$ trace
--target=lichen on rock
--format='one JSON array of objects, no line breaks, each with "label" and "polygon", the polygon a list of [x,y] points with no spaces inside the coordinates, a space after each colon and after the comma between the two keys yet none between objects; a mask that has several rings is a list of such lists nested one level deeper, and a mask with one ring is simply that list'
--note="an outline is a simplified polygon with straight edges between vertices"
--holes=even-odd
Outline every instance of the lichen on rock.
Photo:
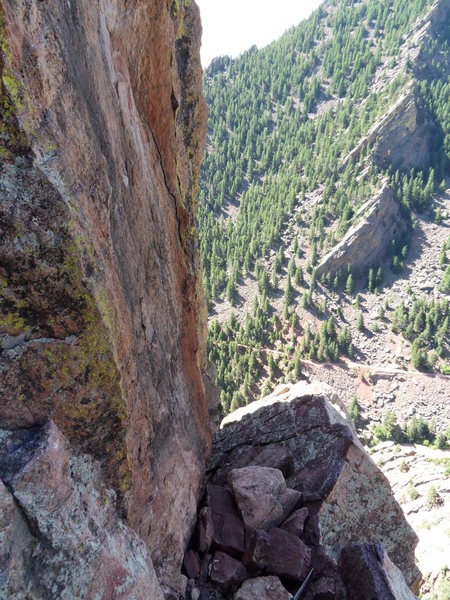
[{"label": "lichen on rock", "polygon": [[102,482],[116,491],[120,514],[148,546],[156,570],[168,593],[182,593],[185,582],[177,573],[195,517],[211,436],[200,367],[205,364],[205,305],[198,275],[200,268],[195,227],[197,180],[206,134],[206,109],[201,89],[199,12],[194,2],[179,2],[175,11],[166,0],[98,3],[42,3],[32,0],[1,2],[1,71],[2,133],[1,179],[0,328],[3,348],[0,355],[1,427],[9,429],[42,425],[51,418],[68,439],[74,452],[88,453],[99,461]]}]

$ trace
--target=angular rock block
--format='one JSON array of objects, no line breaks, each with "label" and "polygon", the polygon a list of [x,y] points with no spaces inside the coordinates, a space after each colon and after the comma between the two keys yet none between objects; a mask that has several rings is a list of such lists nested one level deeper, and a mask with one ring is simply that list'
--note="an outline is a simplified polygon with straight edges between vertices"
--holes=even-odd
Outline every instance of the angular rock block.
[{"label": "angular rock block", "polygon": [[293,581],[302,581],[307,578],[311,563],[311,551],[299,538],[281,529],[275,528],[270,531],[270,548],[267,569],[268,573]]},{"label": "angular rock block", "polygon": [[0,598],[55,598],[55,584],[59,587],[63,598],[103,598],[130,597],[163,600],[163,595],[154,571],[147,546],[117,515],[115,508],[115,494],[101,485],[101,476],[98,466],[85,455],[72,456],[67,440],[51,421],[45,426],[13,431],[0,431],[0,477],[7,485],[0,484],[0,558],[2,574],[0,581]]},{"label": "angular rock block", "polygon": [[238,558],[244,553],[244,529],[236,508],[232,495],[226,488],[208,483],[207,490],[207,499],[209,506],[213,528],[213,532],[212,541],[217,549]]},{"label": "angular rock block", "polygon": [[292,597],[290,593],[283,587],[278,577],[272,576],[262,577],[249,579],[244,582],[239,590],[234,594],[234,600],[290,600]]},{"label": "angular rock block", "polygon": [[247,575],[245,567],[241,562],[222,552],[216,552],[212,561],[211,578],[211,582],[216,585],[225,592],[235,589],[241,585]]},{"label": "angular rock block", "polygon": [[245,526],[249,528],[257,528],[267,530],[279,524],[291,513],[302,496],[299,492],[287,488],[285,480],[280,470],[271,468],[255,466],[249,466],[232,470],[228,475],[228,483],[232,491]]},{"label": "angular rock block", "polygon": [[296,510],[287,520],[283,522],[280,528],[300,538],[303,532],[304,528],[305,522],[308,517],[309,512],[307,508],[303,506],[303,508]]}]

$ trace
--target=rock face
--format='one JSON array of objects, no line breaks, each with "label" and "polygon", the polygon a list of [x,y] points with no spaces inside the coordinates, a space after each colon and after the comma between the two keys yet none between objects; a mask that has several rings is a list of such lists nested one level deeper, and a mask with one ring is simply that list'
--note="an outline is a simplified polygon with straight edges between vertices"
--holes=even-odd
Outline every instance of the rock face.
[{"label": "rock face", "polygon": [[[285,480],[288,487],[301,492],[303,505],[308,508],[309,515],[305,522],[302,540],[309,546],[323,548],[332,561],[337,561],[341,549],[351,543],[381,542],[410,585],[417,580],[419,573],[414,561],[414,549],[417,543],[417,537],[406,521],[400,507],[393,497],[388,481],[365,452],[346,418],[345,410],[329,387],[318,383],[310,384],[301,383],[294,386],[286,386],[279,395],[273,395],[238,410],[224,420],[222,430],[215,436],[209,468],[212,479],[216,484],[225,484],[227,473],[255,460],[258,450],[283,447],[288,449],[294,460],[294,473]],[[312,562],[319,560],[313,553]],[[288,526],[281,524],[281,532]]]},{"label": "rock face", "polygon": [[348,591],[348,600],[359,600],[363,598],[382,598],[386,600],[415,600],[415,596],[404,584],[403,578],[397,567],[392,563],[381,545],[357,544],[347,546],[342,550],[339,562],[339,567]]},{"label": "rock face", "polygon": [[163,600],[163,596],[145,543],[118,518],[115,508],[115,493],[100,486],[100,468],[86,455],[73,457],[68,442],[51,421],[45,426],[13,431],[0,431],[0,560],[2,576],[0,580],[0,597],[20,600],[48,597],[89,599],[94,597],[121,598],[151,598]]},{"label": "rock face", "polygon": [[356,218],[362,219],[347,232],[343,239],[323,258],[316,270],[318,276],[328,273],[334,274],[340,270],[345,275],[349,264],[353,274],[364,274],[369,268],[377,265],[390,247],[392,240],[400,238],[406,229],[406,223],[400,212],[400,207],[394,197],[392,190],[385,181],[378,196],[364,205],[356,214]]},{"label": "rock face", "polygon": [[423,169],[429,168],[434,128],[431,119],[424,111],[420,112],[414,92],[406,95],[402,102],[398,103],[380,129],[373,150],[373,160],[382,167],[408,171],[412,168]]},{"label": "rock face", "polygon": [[39,2],[35,0],[3,0],[0,5],[1,70],[0,203],[0,334],[4,351],[0,352],[0,427],[10,429],[39,426],[52,419],[76,452],[88,453],[100,463],[99,479],[117,492],[119,513],[148,545],[157,573],[167,588],[184,589],[178,574],[185,547],[192,527],[210,445],[210,428],[200,368],[204,362],[205,305],[198,285],[200,268],[195,230],[197,180],[206,130],[206,110],[201,91],[200,22],[195,1],[103,0],[99,2]]},{"label": "rock face", "polygon": [[348,162],[358,160],[362,152],[369,145],[373,150],[373,160],[382,167],[409,171],[411,168],[424,169],[429,166],[432,143],[435,128],[429,115],[424,110],[420,110],[414,89],[410,88],[392,107],[386,115],[372,127],[367,136],[365,136],[343,161],[344,168]]}]

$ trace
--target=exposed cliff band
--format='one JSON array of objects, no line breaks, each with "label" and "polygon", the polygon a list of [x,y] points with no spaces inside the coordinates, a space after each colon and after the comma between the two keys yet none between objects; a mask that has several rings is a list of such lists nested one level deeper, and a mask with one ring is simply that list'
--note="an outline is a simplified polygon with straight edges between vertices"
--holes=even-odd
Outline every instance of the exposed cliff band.
[{"label": "exposed cliff band", "polygon": [[197,178],[205,139],[206,109],[201,90],[199,13],[194,2],[138,1],[130,2],[38,2],[34,0],[1,1],[2,82],[1,251],[0,255],[2,352],[0,358],[0,426],[12,428],[41,424],[51,417],[77,451],[87,451],[100,461],[107,485],[115,487],[126,520],[148,545],[159,577],[177,588],[178,567],[193,521],[210,441],[209,421],[200,370],[204,354],[204,300],[198,285],[200,268],[195,230]]}]

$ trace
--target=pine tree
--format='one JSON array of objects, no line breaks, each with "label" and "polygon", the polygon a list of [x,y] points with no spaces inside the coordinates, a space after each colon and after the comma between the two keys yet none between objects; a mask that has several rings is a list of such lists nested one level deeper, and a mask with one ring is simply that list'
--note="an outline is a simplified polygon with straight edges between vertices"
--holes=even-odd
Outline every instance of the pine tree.
[{"label": "pine tree", "polygon": [[296,268],[294,281],[297,286],[302,285],[304,281],[304,277],[303,270],[301,265],[300,265]]},{"label": "pine tree", "polygon": [[357,327],[358,331],[362,331],[364,328],[364,320],[362,311],[361,311],[358,316],[357,323]]},{"label": "pine tree", "polygon": [[289,273],[288,273],[285,290],[284,295],[284,300],[287,307],[292,301],[293,297],[293,290],[291,282],[291,277]]},{"label": "pine tree", "polygon": [[352,296],[354,291],[354,286],[353,277],[351,273],[350,273],[347,278],[346,287],[345,286],[345,291],[347,295]]},{"label": "pine tree", "polygon": [[368,280],[368,284],[367,288],[370,293],[373,292],[374,284],[374,275],[373,268],[370,268],[369,271]]}]

